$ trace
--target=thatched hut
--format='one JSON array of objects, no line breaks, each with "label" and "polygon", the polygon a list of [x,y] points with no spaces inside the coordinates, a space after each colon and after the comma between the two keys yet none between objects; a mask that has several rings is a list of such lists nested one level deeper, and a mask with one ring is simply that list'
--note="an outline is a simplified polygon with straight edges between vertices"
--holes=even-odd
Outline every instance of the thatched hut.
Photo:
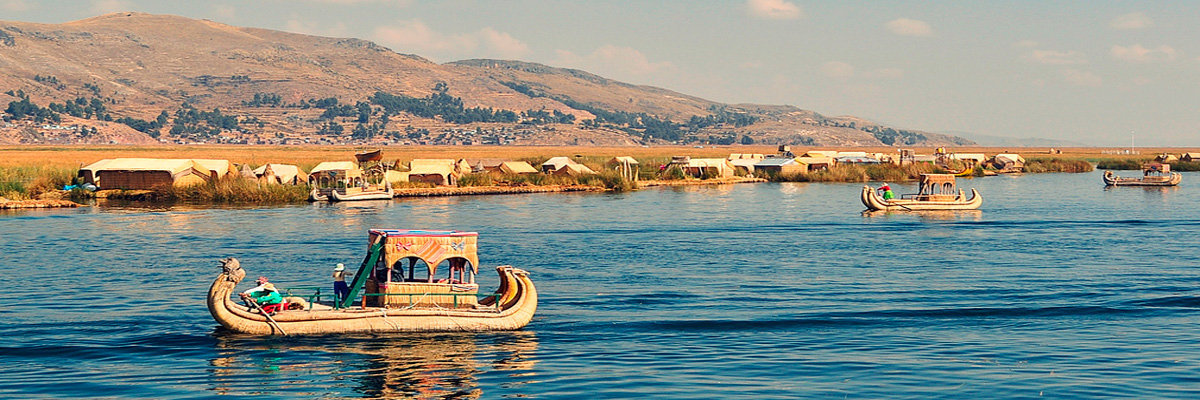
[{"label": "thatched hut", "polygon": [[727,158],[730,164],[734,169],[735,175],[752,175],[755,171],[755,164],[756,164],[766,158],[766,156],[762,154],[752,154],[748,153],[744,154],[740,153],[733,153]]},{"label": "thatched hut", "polygon": [[453,186],[457,184],[458,177],[464,173],[470,171],[470,166],[464,159],[460,162],[466,166],[465,172],[459,162],[452,159],[415,159],[410,162],[410,168],[408,179],[411,182],[422,182],[442,186]]},{"label": "thatched hut", "polygon": [[522,161],[504,161],[491,170],[498,173],[515,175],[520,174],[535,174],[539,172],[538,170],[526,162]]},{"label": "thatched hut", "polygon": [[785,175],[790,175],[807,172],[808,166],[804,164],[797,162],[795,158],[785,157],[769,157],[761,160],[754,165],[754,169],[762,174]]},{"label": "thatched hut", "polygon": [[80,174],[87,183],[91,183],[103,189],[151,189],[156,187],[169,186],[179,187],[206,183],[218,176],[195,160],[183,159],[118,158],[99,161],[81,169]]},{"label": "thatched hut", "polygon": [[637,160],[630,156],[617,156],[607,162],[606,165],[615,170],[625,178],[630,181],[637,181],[639,178],[639,168],[640,164]]},{"label": "thatched hut", "polygon": [[540,169],[542,173],[553,173],[561,169],[567,165],[579,164],[567,157],[560,156],[558,157],[553,157],[541,164]]},{"label": "thatched hut", "polygon": [[673,167],[677,167],[681,169],[684,174],[697,178],[708,177],[726,178],[734,176],[734,169],[727,159],[721,158],[694,158],[677,156],[672,158],[671,164],[668,168]]},{"label": "thatched hut", "polygon": [[821,170],[827,170],[835,165],[834,159],[829,157],[813,157],[805,156],[794,159],[799,163],[804,165],[804,169],[809,172]]},{"label": "thatched hut", "polygon": [[567,176],[571,176],[575,177],[587,175],[593,175],[597,173],[590,168],[582,164],[576,163],[570,163],[572,164],[567,164],[553,172],[552,175]]},{"label": "thatched hut", "polygon": [[1017,154],[1005,153],[1001,153],[993,157],[992,162],[993,167],[999,170],[1018,170],[1024,168],[1025,160],[1024,158]]},{"label": "thatched hut", "polygon": [[307,175],[295,165],[279,164],[266,164],[254,170],[253,171],[254,177],[261,182],[275,184],[286,184],[295,185],[307,182]]},{"label": "thatched hut", "polygon": [[1183,153],[1180,157],[1180,161],[1189,162],[1200,161],[1200,153],[1192,152],[1187,153]]}]

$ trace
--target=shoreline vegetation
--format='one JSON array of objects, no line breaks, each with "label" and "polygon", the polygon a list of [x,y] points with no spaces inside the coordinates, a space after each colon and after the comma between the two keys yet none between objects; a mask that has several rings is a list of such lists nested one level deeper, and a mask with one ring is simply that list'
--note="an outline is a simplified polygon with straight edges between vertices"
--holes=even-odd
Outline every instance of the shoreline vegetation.
[{"label": "shoreline vegetation", "polygon": [[[562,149],[528,147],[516,149],[492,148],[490,153],[473,148],[417,149],[396,149],[412,158],[449,155],[485,158],[501,158],[524,161],[536,166],[553,154],[574,154],[574,159],[597,170],[598,174],[575,177],[539,174],[519,175],[477,173],[461,175],[455,187],[405,182],[392,185],[397,197],[419,197],[559,192],[624,192],[646,187],[767,182],[903,182],[916,180],[923,173],[951,173],[968,168],[963,164],[937,165],[925,162],[901,166],[893,164],[846,164],[823,170],[793,174],[763,174],[722,178],[708,176],[688,177],[676,168],[660,169],[675,154],[694,154],[708,156],[754,151],[770,153],[764,149],[696,149],[681,147],[660,149],[567,147]],[[0,200],[0,208],[33,207],[70,207],[95,199],[116,199],[138,201],[225,204],[284,204],[305,202],[311,189],[308,185],[263,184],[252,178],[230,177],[201,185],[159,188],[154,190],[104,190],[92,192],[77,188],[64,192],[63,187],[80,183],[76,177],[80,166],[92,159],[129,156],[154,157],[216,157],[212,148],[200,149],[201,155],[188,154],[189,148],[152,151],[134,147],[108,149],[35,147],[0,150]],[[1089,155],[1027,155],[1024,173],[1070,172],[1079,173],[1102,169],[1138,169],[1149,157],[1102,158],[1093,151]],[[269,162],[294,163],[309,169],[320,160],[337,159],[352,151],[345,148],[270,148],[265,152],[245,150],[242,157],[226,157],[232,161],[256,166]],[[632,154],[640,163],[640,181],[630,181],[614,170],[601,167],[614,155]],[[1200,162],[1171,162],[1177,171],[1200,171]],[[973,176],[985,176],[983,168],[976,166]],[[86,159],[70,157],[81,152],[90,156]]]}]

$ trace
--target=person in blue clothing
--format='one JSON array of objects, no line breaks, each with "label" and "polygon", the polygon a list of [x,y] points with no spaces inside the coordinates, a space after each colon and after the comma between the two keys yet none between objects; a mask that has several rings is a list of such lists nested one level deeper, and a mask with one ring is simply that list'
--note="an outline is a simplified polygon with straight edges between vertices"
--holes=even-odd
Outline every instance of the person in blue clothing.
[{"label": "person in blue clothing", "polygon": [[333,286],[334,288],[335,301],[340,302],[344,300],[349,294],[349,288],[345,280],[345,269],[344,264],[338,263],[335,267],[332,276],[334,280]]}]

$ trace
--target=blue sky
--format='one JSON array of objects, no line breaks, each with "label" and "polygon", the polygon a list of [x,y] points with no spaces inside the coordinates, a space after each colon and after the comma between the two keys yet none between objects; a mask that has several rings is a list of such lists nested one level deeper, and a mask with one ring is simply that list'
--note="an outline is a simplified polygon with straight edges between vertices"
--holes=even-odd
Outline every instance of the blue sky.
[{"label": "blue sky", "polygon": [[854,115],[905,128],[941,132],[968,132],[990,136],[1055,138],[1108,146],[1128,146],[1133,135],[1138,146],[1200,146],[1200,39],[1200,1],[810,1],[788,0],[701,1],[554,1],[276,0],[237,1],[111,0],[81,1],[43,0],[0,0],[0,19],[50,23],[66,22],[115,11],[138,11],[210,19],[219,22],[318,35],[369,39],[401,53],[417,54],[438,62],[472,58],[515,59],[580,69],[627,82],[657,86],[726,103],[788,104],[830,115]]}]

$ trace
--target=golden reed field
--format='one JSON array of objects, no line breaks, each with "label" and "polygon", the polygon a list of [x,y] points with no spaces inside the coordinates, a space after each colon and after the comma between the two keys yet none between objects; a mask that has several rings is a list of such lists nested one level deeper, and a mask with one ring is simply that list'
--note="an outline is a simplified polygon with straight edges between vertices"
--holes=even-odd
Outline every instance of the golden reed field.
[{"label": "golden reed field", "polygon": [[[225,159],[235,163],[258,165],[269,163],[287,163],[309,168],[323,161],[351,161],[355,152],[376,148],[341,146],[234,146],[208,145],[169,146],[0,146],[0,167],[36,166],[77,168],[105,158],[178,158]],[[732,153],[756,153],[771,154],[776,152],[777,146],[705,146],[701,148],[686,146],[623,147],[557,146],[382,146],[385,160],[398,160],[403,163],[416,158],[488,158],[517,160],[579,155],[592,159],[616,156],[630,156],[640,159],[668,159],[679,154],[695,157],[725,157]],[[1004,152],[1016,152],[1027,158],[1052,158],[1097,160],[1110,159],[1148,158],[1164,152],[1173,154],[1200,151],[1196,148],[1137,148],[1138,154],[1109,154],[1126,150],[1118,148],[1062,148],[1062,154],[1050,154],[1048,148],[961,147],[948,149],[953,152],[994,154]],[[895,154],[896,148],[865,148],[793,147],[792,151],[798,155],[807,150],[835,150],[877,152]],[[917,154],[932,154],[935,148],[915,147]]]}]

